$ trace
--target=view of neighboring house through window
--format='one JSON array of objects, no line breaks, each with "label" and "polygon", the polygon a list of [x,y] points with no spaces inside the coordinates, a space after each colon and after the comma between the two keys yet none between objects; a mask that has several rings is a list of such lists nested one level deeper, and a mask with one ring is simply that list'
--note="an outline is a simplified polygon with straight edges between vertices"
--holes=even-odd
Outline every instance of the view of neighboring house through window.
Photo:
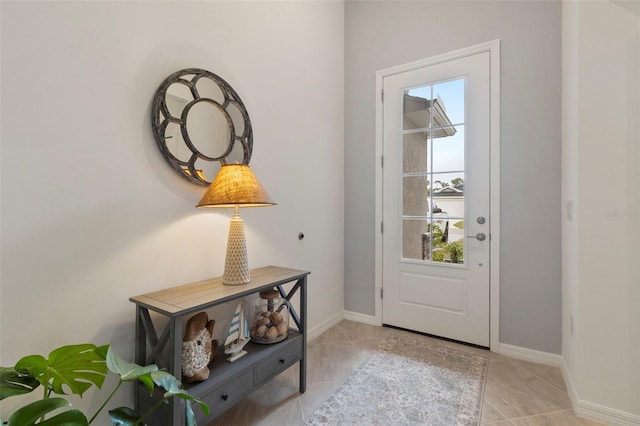
[{"label": "view of neighboring house through window", "polygon": [[440,82],[405,90],[403,102],[402,159],[402,257],[406,260],[446,263],[464,263],[464,228],[465,128],[465,78]]}]

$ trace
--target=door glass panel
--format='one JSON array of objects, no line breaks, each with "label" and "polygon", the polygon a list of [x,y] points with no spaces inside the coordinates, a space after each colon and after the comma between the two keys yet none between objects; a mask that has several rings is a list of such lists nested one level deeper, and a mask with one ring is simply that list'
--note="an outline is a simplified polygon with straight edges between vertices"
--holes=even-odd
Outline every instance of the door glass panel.
[{"label": "door glass panel", "polygon": [[457,79],[445,82],[441,82],[433,85],[433,98],[440,100],[439,104],[444,108],[444,112],[449,122],[454,125],[463,124],[465,120],[464,96],[465,82],[466,81],[462,78]]},{"label": "door glass panel", "polygon": [[465,146],[464,125],[439,129],[437,131],[441,132],[443,136],[435,137],[436,129],[434,133],[432,153],[434,162],[429,164],[429,171],[438,172],[445,172],[464,171],[464,162],[465,158],[464,154]]},{"label": "door glass panel", "polygon": [[465,168],[464,91],[465,79],[461,78],[455,80],[430,84],[404,91],[402,145],[402,259],[439,264],[464,264],[464,223],[465,217],[464,186]]},{"label": "door glass panel", "polygon": [[403,233],[402,238],[402,258],[418,261],[422,261],[428,259],[428,251],[430,246],[428,240],[428,235],[426,231],[428,226],[428,220],[424,219],[410,218],[404,218],[402,222],[402,229]]},{"label": "door glass panel", "polygon": [[419,133],[409,133],[403,135],[402,157],[403,159],[403,174],[412,173],[425,173],[430,170],[430,144],[427,132],[421,132]]},{"label": "door glass panel", "polygon": [[429,184],[428,177],[426,174],[416,176],[412,175],[403,177],[403,208],[402,213],[403,217],[410,216],[416,216],[424,218],[428,217],[429,213],[429,198],[425,196],[429,191]]},{"label": "door glass panel", "polygon": [[[456,197],[464,198],[464,187],[465,181],[463,172],[455,172],[453,173],[431,173],[427,175],[433,179],[433,183],[431,184],[429,189],[433,192],[429,193],[435,201],[444,200],[450,197]],[[464,208],[452,208],[447,212],[458,217],[463,217]]]},{"label": "door glass panel", "polygon": [[419,129],[427,129],[431,127],[431,86],[429,85],[424,87],[413,89],[409,91],[405,91],[403,98],[403,131],[415,131]]},{"label": "door glass panel", "polygon": [[[455,263],[460,264],[464,262],[464,222],[465,212],[464,189],[464,173],[434,173],[431,175],[434,180],[430,193],[431,197],[432,213],[431,218],[434,224],[432,231],[433,237],[433,256],[432,261],[436,262]],[[437,237],[441,234],[442,238]]]}]

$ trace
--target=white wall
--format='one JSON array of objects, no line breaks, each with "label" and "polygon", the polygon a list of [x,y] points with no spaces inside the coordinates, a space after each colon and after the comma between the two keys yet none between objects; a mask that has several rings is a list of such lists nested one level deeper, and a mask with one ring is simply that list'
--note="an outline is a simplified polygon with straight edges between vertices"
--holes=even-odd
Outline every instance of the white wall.
[{"label": "white wall", "polygon": [[345,309],[374,316],[374,268],[375,264],[374,237],[379,225],[374,224],[375,190],[375,169],[379,163],[375,158],[375,71],[497,39],[501,40],[501,143],[500,340],[505,343],[552,353],[561,353],[561,272],[560,191],[561,2],[557,1],[381,1],[377,2],[347,1],[345,13],[346,37],[345,148]]},{"label": "white wall", "polygon": [[[112,343],[125,358],[133,359],[134,305],[127,300],[130,296],[222,274],[230,211],[195,210],[204,188],[187,183],[170,169],[156,148],[150,128],[150,103],[157,86],[172,72],[189,67],[207,68],[227,80],[243,98],[253,123],[254,141],[251,167],[278,205],[271,208],[243,209],[251,267],[273,264],[313,271],[309,281],[309,324],[311,328],[343,311],[343,72],[344,8],[339,2],[1,2],[2,69],[1,246],[1,336],[0,365],[13,365],[23,354],[46,353],[59,345],[90,341],[99,344]],[[96,407],[97,398],[89,394],[79,405]],[[129,390],[114,403],[131,403]],[[307,235],[303,241],[296,239],[299,230]]]},{"label": "white wall", "polygon": [[[595,2],[565,2],[563,8],[564,42],[563,97],[563,200],[565,204],[563,227],[564,261],[563,288],[563,356],[570,383],[570,389],[578,414],[602,419],[614,424],[640,424],[640,236],[640,131],[638,119],[640,115],[640,3],[599,1]],[[567,218],[566,203],[573,203],[575,208],[572,221]],[[571,334],[571,315],[574,319],[574,334]]]}]

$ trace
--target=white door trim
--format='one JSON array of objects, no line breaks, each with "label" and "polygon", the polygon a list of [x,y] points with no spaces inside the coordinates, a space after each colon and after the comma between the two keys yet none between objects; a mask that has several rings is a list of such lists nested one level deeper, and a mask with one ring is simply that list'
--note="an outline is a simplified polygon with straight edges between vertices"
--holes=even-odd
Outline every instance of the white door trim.
[{"label": "white door trim", "polygon": [[491,229],[490,270],[490,350],[499,351],[499,308],[500,214],[500,40],[492,41],[417,61],[377,71],[376,76],[376,126],[375,133],[376,143],[375,204],[375,316],[377,325],[382,325],[382,301],[381,297],[382,283],[382,267],[383,261],[381,225],[383,218],[382,212],[383,206],[383,172],[382,165],[383,143],[383,104],[382,99],[383,79],[389,76],[484,52],[490,52],[490,89],[491,93],[490,120],[490,207]]}]

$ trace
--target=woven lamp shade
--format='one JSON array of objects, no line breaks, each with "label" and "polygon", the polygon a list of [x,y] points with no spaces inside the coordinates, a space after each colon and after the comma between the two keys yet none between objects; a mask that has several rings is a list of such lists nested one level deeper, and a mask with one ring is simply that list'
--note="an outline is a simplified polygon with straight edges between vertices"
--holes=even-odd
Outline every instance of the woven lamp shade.
[{"label": "woven lamp shade", "polygon": [[208,189],[196,207],[224,208],[243,207],[258,207],[275,205],[263,187],[251,171],[248,165],[244,164],[228,164],[223,165]]}]

